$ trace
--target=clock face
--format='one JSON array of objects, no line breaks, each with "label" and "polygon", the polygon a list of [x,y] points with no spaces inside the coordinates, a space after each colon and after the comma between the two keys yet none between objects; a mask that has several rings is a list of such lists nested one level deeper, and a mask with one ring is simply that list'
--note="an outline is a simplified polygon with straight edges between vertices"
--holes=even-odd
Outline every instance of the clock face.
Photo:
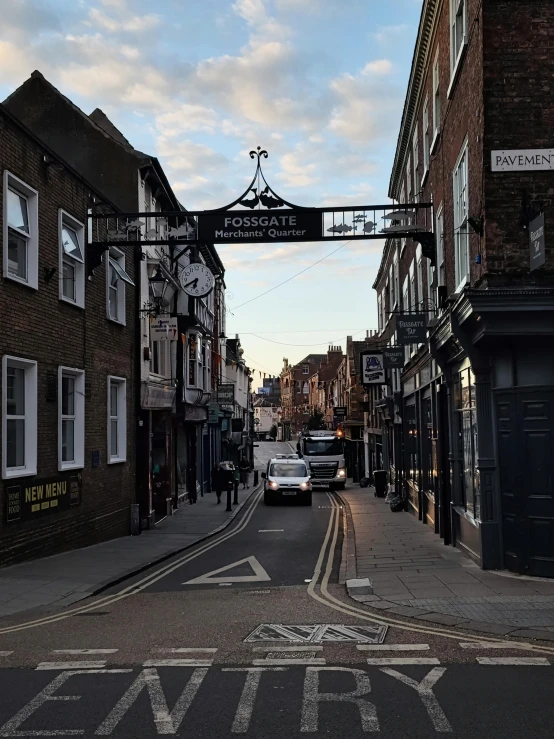
[{"label": "clock face", "polygon": [[203,264],[199,263],[194,263],[186,266],[182,271],[180,275],[180,281],[184,292],[193,297],[203,297],[209,294],[212,290],[214,286],[214,277],[210,270]]}]

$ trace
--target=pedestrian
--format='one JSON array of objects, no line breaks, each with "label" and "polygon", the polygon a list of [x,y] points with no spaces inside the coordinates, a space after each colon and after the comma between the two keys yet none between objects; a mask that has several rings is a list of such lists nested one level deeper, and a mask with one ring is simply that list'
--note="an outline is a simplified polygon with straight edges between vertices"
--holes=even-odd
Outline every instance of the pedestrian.
[{"label": "pedestrian", "polygon": [[249,487],[248,481],[248,477],[250,470],[250,465],[245,456],[243,456],[239,464],[240,475],[240,479],[243,485],[243,489],[248,489]]},{"label": "pedestrian", "polygon": [[225,483],[225,474],[223,469],[221,463],[217,463],[214,468],[212,475],[212,486],[215,490],[217,498],[217,504],[221,504],[221,497],[222,493]]}]

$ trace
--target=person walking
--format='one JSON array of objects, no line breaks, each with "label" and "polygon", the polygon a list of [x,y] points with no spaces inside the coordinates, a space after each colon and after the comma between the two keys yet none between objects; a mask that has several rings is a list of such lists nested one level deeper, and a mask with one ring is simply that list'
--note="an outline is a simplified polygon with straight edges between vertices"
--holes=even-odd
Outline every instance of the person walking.
[{"label": "person walking", "polygon": [[217,463],[214,468],[212,475],[212,486],[215,490],[217,498],[217,504],[221,504],[221,497],[226,481],[226,476],[224,471],[222,468],[221,463]]},{"label": "person walking", "polygon": [[243,485],[243,489],[248,489],[249,487],[248,481],[248,477],[250,470],[250,465],[245,456],[243,456],[239,464],[240,475],[240,479]]}]

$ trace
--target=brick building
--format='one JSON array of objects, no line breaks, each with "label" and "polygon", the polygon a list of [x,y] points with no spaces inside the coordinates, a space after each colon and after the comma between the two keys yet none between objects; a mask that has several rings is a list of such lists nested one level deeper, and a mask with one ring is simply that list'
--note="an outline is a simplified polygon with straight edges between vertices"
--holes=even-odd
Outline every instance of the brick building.
[{"label": "brick building", "polygon": [[2,484],[0,488],[0,565],[94,543],[129,532],[130,505],[135,502],[135,334],[136,330],[135,261],[132,250],[122,247],[115,287],[122,320],[114,321],[109,310],[114,300],[107,275],[115,268],[105,260],[89,275],[86,250],[88,213],[100,202],[111,207],[108,198],[0,106],[0,168],[2,175],[0,215],[3,253],[0,300],[3,319],[0,335],[2,406]]},{"label": "brick building", "polygon": [[322,413],[327,428],[334,428],[334,407],[339,405],[338,386],[337,380],[344,357],[341,346],[330,346],[319,367],[308,380],[308,398],[310,415],[316,412]]},{"label": "brick building", "polygon": [[282,434],[282,441],[290,440],[293,434],[300,432],[309,419],[309,378],[317,371],[326,354],[311,354],[295,365],[290,365],[288,359],[283,358],[283,368],[280,375],[281,381]]},{"label": "brick building", "polygon": [[[424,313],[427,318],[427,339],[405,347],[404,368],[391,371],[382,404],[384,444],[397,488],[403,490],[411,510],[443,537],[485,568],[505,568],[540,576],[554,576],[554,275],[553,227],[554,159],[551,153],[554,110],[549,90],[554,72],[554,5],[546,0],[447,0],[424,0],[389,192],[400,207],[416,202],[433,204],[433,208],[418,210],[419,225],[435,233],[435,251],[430,260],[412,240],[388,238],[376,282],[380,336],[390,344],[396,344],[396,313]],[[532,220],[544,213],[543,257],[530,262],[530,230],[541,232]],[[412,219],[414,208],[402,217]]]}]

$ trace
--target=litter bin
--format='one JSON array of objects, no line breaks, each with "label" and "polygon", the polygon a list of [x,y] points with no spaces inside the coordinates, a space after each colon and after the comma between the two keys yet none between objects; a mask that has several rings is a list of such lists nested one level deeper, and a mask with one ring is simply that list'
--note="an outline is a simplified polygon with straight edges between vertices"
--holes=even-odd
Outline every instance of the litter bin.
[{"label": "litter bin", "polygon": [[373,474],[374,478],[375,494],[376,497],[385,497],[387,492],[388,483],[386,470],[375,470]]}]

